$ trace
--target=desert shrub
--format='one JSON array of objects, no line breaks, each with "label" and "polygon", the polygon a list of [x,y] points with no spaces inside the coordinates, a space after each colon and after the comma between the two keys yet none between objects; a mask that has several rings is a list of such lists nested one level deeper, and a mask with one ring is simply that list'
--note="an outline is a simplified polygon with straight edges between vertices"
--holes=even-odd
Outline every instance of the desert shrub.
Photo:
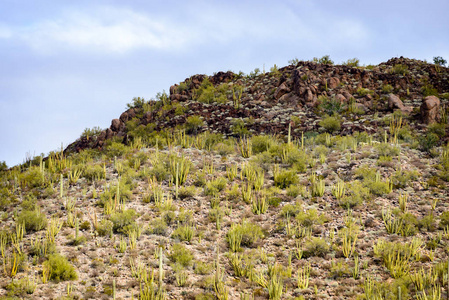
[{"label": "desert shrub", "polygon": [[358,88],[357,91],[356,91],[359,96],[363,97],[367,95],[372,95],[374,92],[373,91],[366,88]]},{"label": "desert shrub", "polygon": [[438,96],[439,94],[438,90],[435,88],[430,83],[426,83],[428,84],[423,85],[421,89],[422,93],[424,97],[431,96]]},{"label": "desert shrub", "polygon": [[341,63],[344,65],[352,67],[358,67],[360,62],[358,58],[353,58],[351,59],[346,60],[348,61]]},{"label": "desert shrub", "polygon": [[237,251],[242,246],[250,246],[258,240],[264,237],[264,235],[260,226],[256,224],[246,221],[248,220],[243,220],[241,224],[233,224],[227,234],[226,237],[232,251]]},{"label": "desert shrub", "polygon": [[382,86],[382,91],[383,93],[387,93],[387,94],[392,92],[394,88],[393,87],[393,86],[389,84],[386,84]]},{"label": "desert shrub", "polygon": [[226,156],[230,155],[235,152],[235,145],[232,145],[228,143],[227,143],[222,142],[215,145],[214,146],[214,150],[215,150],[222,156]]},{"label": "desert shrub", "polygon": [[11,204],[12,200],[15,200],[15,198],[10,189],[6,188],[7,187],[3,187],[1,188],[0,189],[0,210],[4,210]]},{"label": "desert shrub", "polygon": [[114,226],[113,222],[109,220],[104,219],[100,221],[100,222],[95,229],[96,229],[97,233],[101,236],[111,235],[113,230],[113,226]]},{"label": "desert shrub", "polygon": [[121,143],[116,142],[112,142],[105,147],[105,152],[108,156],[112,158],[114,157],[118,157],[122,156],[126,154],[130,151],[130,148],[125,145]]},{"label": "desert shrub", "polygon": [[369,188],[365,187],[359,180],[355,180],[349,184],[346,190],[346,195],[340,199],[339,203],[341,207],[347,208],[351,208],[361,204],[370,197],[370,192]]},{"label": "desert shrub", "polygon": [[299,225],[306,227],[311,227],[314,225],[318,224],[322,224],[327,221],[327,217],[323,214],[319,215],[316,209],[312,209],[305,211],[301,211],[296,214],[295,218],[297,221]]},{"label": "desert shrub", "polygon": [[419,148],[423,151],[430,152],[430,150],[434,148],[438,143],[439,142],[439,138],[437,134],[433,133],[428,133],[424,135],[423,135],[418,138]]},{"label": "desert shrub", "polygon": [[30,295],[33,294],[36,288],[36,284],[35,280],[31,279],[28,276],[23,278],[16,280],[13,279],[11,283],[10,283],[5,287],[8,292],[8,297],[2,298],[5,299],[18,299],[14,297],[21,297],[21,299],[27,299],[26,295]]},{"label": "desert shrub", "polygon": [[193,116],[189,116],[186,120],[185,126],[187,133],[194,134],[196,135],[200,129],[201,129],[204,124],[204,122],[201,116],[195,115],[191,115]]},{"label": "desert shrub", "polygon": [[182,225],[180,226],[179,226],[173,231],[172,236],[173,238],[177,238],[178,239],[181,241],[185,241],[190,242],[192,239],[195,233],[195,231],[194,227],[187,225]]},{"label": "desert shrub", "polygon": [[314,57],[312,60],[313,62],[322,64],[326,64],[333,65],[334,63],[330,58],[330,56],[329,55],[325,55],[320,58],[318,58]]},{"label": "desert shrub", "polygon": [[227,182],[226,178],[222,177],[219,177],[215,179],[206,183],[206,185],[204,189],[204,194],[207,196],[211,195],[212,196],[218,195],[226,186]]},{"label": "desert shrub", "polygon": [[241,119],[236,118],[231,121],[231,125],[230,127],[231,131],[234,136],[241,137],[249,135],[250,132],[249,131],[246,127],[245,122]]},{"label": "desert shrub", "polygon": [[32,166],[25,172],[21,175],[21,178],[29,188],[42,187],[44,184],[44,177],[42,173],[39,168],[40,167]]},{"label": "desert shrub", "polygon": [[392,179],[393,187],[396,188],[404,188],[408,185],[414,180],[417,180],[419,176],[419,172],[415,171],[406,171],[399,169],[393,174]]},{"label": "desert shrub", "polygon": [[149,229],[150,233],[158,235],[165,236],[168,234],[168,227],[164,219],[162,218],[156,218],[150,222],[150,226]]},{"label": "desert shrub", "polygon": [[68,262],[67,258],[59,254],[50,254],[48,260],[44,262],[44,267],[49,268],[49,278],[57,282],[69,280],[76,280],[78,277],[74,267]]},{"label": "desert shrub", "polygon": [[194,273],[200,275],[206,275],[210,273],[213,269],[213,265],[211,264],[206,263],[201,261],[198,261],[195,266]]},{"label": "desert shrub", "polygon": [[305,190],[305,187],[300,185],[291,185],[286,189],[287,195],[288,196],[295,198],[300,195],[304,194]]},{"label": "desert shrub", "polygon": [[282,162],[286,164],[291,165],[294,169],[296,171],[301,172],[305,172],[310,161],[310,158],[305,151],[295,146],[286,144],[284,144],[280,147],[279,151],[281,154]]},{"label": "desert shrub", "polygon": [[314,256],[323,257],[329,252],[329,246],[325,240],[320,238],[314,237],[313,238],[305,243],[303,247],[303,257],[306,258]]},{"label": "desert shrub", "polygon": [[20,213],[18,217],[17,222],[20,224],[24,224],[27,231],[39,231],[46,228],[47,224],[47,219],[44,213],[41,212],[40,209],[36,209],[32,211],[27,211],[25,210]]},{"label": "desert shrub", "polygon": [[190,186],[186,187],[183,186],[179,188],[179,190],[178,195],[180,199],[184,199],[193,197],[196,193],[196,189],[194,186]]},{"label": "desert shrub", "polygon": [[269,150],[275,143],[273,137],[265,135],[256,135],[258,136],[254,136],[251,138],[252,150],[253,154],[264,153],[262,152],[269,151]]},{"label": "desert shrub", "polygon": [[277,172],[274,175],[274,185],[280,188],[284,189],[293,184],[295,184],[298,182],[298,178],[295,171],[291,170],[285,170]]},{"label": "desert shrub", "polygon": [[433,57],[433,60],[434,64],[441,66],[445,66],[447,62],[444,58],[440,56],[435,56],[437,57]]},{"label": "desert shrub", "polygon": [[183,267],[187,267],[191,265],[193,260],[193,256],[190,250],[185,247],[184,245],[177,243],[172,246],[172,251],[170,255],[169,254],[169,258],[172,262],[177,263],[183,266]]},{"label": "desert shrub", "polygon": [[136,213],[135,210],[131,209],[127,209],[122,212],[116,212],[111,215],[110,220],[113,224],[113,228],[114,232],[126,232],[128,228],[130,228],[135,222],[136,217]]},{"label": "desert shrub", "polygon": [[302,213],[302,206],[298,203],[293,204],[287,204],[282,207],[281,212],[281,216],[286,217],[294,217],[300,213],[301,211]]},{"label": "desert shrub", "polygon": [[81,138],[86,137],[88,140],[91,137],[98,135],[102,132],[102,129],[100,127],[96,126],[95,127],[89,128],[85,128],[81,135]]},{"label": "desert shrub", "polygon": [[328,132],[332,133],[341,129],[341,121],[336,117],[326,116],[328,117],[323,118],[319,123],[319,125],[325,129]]},{"label": "desert shrub", "polygon": [[380,143],[375,146],[376,151],[377,149],[378,157],[383,156],[387,156],[394,157],[399,155],[400,153],[400,149],[397,147],[393,145],[391,145],[387,143]]},{"label": "desert shrub", "polygon": [[390,182],[374,181],[367,181],[365,185],[369,188],[370,192],[375,195],[380,196],[388,194],[391,192],[391,186]]},{"label": "desert shrub", "polygon": [[333,97],[329,99],[328,97],[324,96],[319,96],[318,99],[320,103],[319,106],[321,111],[322,110],[325,114],[330,115],[334,115],[335,113],[339,113],[343,110],[343,106],[341,102]]},{"label": "desert shrub", "polygon": [[443,212],[440,216],[440,220],[439,225],[440,228],[447,228],[445,227],[449,226],[449,211],[447,211]]},{"label": "desert shrub", "polygon": [[445,136],[446,132],[445,124],[439,123],[433,123],[428,126],[427,131],[428,133],[432,133],[436,134],[439,138],[441,138]]},{"label": "desert shrub", "polygon": [[268,152],[263,152],[252,156],[250,160],[251,164],[259,166],[266,172],[269,170],[274,162],[275,158]]},{"label": "desert shrub", "polygon": [[87,180],[92,181],[98,180],[104,178],[104,167],[97,164],[98,165],[87,165],[85,169],[84,170],[83,175]]},{"label": "desert shrub", "polygon": [[391,72],[394,74],[402,75],[404,76],[409,73],[407,65],[397,64],[395,65],[394,65]]},{"label": "desert shrub", "polygon": [[422,217],[419,221],[418,227],[422,230],[425,230],[429,232],[432,232],[436,230],[436,221],[433,213],[432,212]]},{"label": "desert shrub", "polygon": [[8,169],[8,167],[5,161],[0,161],[0,173]]},{"label": "desert shrub", "polygon": [[163,163],[159,163],[159,164],[152,165],[154,166],[149,170],[149,174],[150,178],[155,177],[159,183],[163,181],[167,178],[168,174],[168,170],[167,169],[164,165]]}]

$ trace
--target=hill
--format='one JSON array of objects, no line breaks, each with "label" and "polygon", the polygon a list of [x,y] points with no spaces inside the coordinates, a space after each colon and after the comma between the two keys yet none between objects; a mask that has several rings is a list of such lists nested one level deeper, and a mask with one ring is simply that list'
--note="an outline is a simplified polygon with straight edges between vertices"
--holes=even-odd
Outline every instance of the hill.
[{"label": "hill", "polygon": [[340,299],[397,299],[400,292],[402,299],[438,299],[448,294],[449,204],[447,198],[449,171],[447,102],[449,98],[449,70],[445,67],[400,57],[375,66],[359,67],[354,60],[344,65],[334,65],[326,57],[315,61],[295,61],[283,68],[274,67],[268,72],[256,70],[248,75],[220,71],[212,76],[196,75],[170,87],[170,94],[160,93],[154,101],[134,98],[128,109],[105,130],[87,128],[80,138],[65,149],[39,157],[0,173],[0,207],[3,211],[0,229],[0,247],[2,258],[1,297],[84,299]]}]

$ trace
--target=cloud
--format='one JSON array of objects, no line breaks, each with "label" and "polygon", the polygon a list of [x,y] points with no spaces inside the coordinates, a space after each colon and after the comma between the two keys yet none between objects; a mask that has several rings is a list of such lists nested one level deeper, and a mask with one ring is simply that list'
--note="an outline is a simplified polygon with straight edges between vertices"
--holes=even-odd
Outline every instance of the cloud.
[{"label": "cloud", "polygon": [[63,14],[57,18],[38,21],[27,26],[21,26],[9,28],[0,28],[0,38],[13,37],[27,44],[36,51],[43,53],[52,53],[62,50],[96,51],[100,53],[124,53],[132,50],[145,48],[161,50],[178,49],[184,46],[189,37],[183,28],[177,28],[167,23],[147,15],[128,10],[103,7],[88,13],[74,11]]}]

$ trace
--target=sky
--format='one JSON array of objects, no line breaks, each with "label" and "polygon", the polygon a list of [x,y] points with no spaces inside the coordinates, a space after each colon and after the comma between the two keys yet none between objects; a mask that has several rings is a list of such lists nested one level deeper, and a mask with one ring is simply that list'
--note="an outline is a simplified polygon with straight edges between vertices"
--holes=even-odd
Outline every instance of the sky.
[{"label": "sky", "polygon": [[327,55],[337,64],[352,58],[358,58],[362,64],[378,64],[398,55],[431,62],[436,55],[449,60],[449,1],[342,0],[212,1],[95,0],[60,1],[52,0],[0,0],[0,160],[12,166],[23,162],[26,157],[49,153],[76,140],[85,128],[109,127],[112,119],[119,117],[133,97],[153,98],[159,92],[168,91],[170,86],[196,74],[212,74],[219,71],[250,72],[256,68],[269,70],[273,65],[284,66],[292,59],[308,60]]}]

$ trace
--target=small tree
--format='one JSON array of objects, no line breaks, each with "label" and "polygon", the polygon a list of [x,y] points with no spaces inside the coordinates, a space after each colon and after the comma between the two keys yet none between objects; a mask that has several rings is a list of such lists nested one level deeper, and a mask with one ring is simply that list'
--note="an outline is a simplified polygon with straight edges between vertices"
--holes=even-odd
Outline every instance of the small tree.
[{"label": "small tree", "polygon": [[441,66],[445,66],[447,62],[445,59],[440,56],[436,56],[438,57],[434,57],[433,60],[434,64]]}]

